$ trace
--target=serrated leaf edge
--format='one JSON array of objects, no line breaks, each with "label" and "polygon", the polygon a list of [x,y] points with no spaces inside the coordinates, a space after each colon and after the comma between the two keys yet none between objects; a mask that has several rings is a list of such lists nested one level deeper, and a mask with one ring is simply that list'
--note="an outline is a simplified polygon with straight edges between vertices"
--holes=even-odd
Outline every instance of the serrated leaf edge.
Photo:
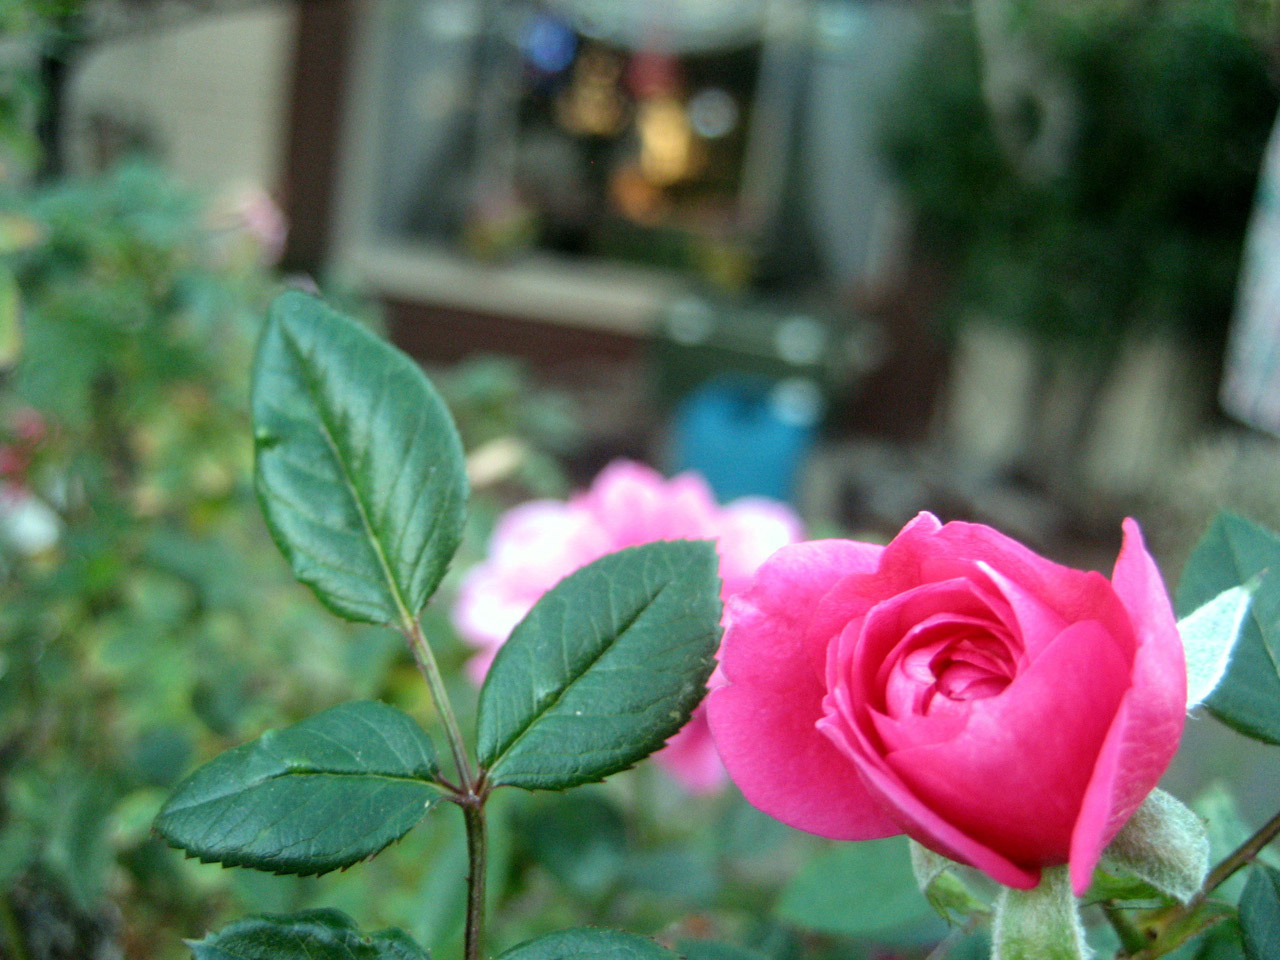
[{"label": "serrated leaf edge", "polygon": [[[575,684],[590,672],[591,668],[608,654],[622,637],[661,597],[673,581],[668,579],[639,608],[629,619],[626,626],[618,630],[613,642],[603,647],[573,679],[558,688],[553,697],[498,753],[493,760],[482,765],[482,770],[493,787],[510,785],[501,780],[500,764],[515,748],[525,735],[537,725],[538,721],[555,707]],[[609,776],[631,769],[649,756],[650,751],[621,766],[612,768],[598,775],[574,781],[578,785],[601,782]],[[611,557],[644,549],[655,544],[711,544],[714,552],[714,541],[684,539],[655,541],[627,548],[605,555]],[[714,670],[714,658],[711,659],[703,681],[705,696],[705,682]],[[573,575],[589,568],[589,564],[569,575]],[[498,651],[498,658],[504,654],[505,646]],[[537,603],[551,595],[549,591]],[[526,619],[534,613],[531,609]]]},{"label": "serrated leaf edge", "polygon": [[[415,621],[419,611],[411,611],[399,583],[392,570],[381,540],[372,527],[368,506],[362,496],[337,443],[311,369],[314,365],[292,332],[286,319],[298,291],[280,294],[269,313],[268,325],[275,325],[284,344],[293,355],[303,375],[303,385],[312,402],[325,442],[338,466],[343,483],[358,512],[365,537],[373,548],[390,594],[399,623],[354,615],[331,601],[326,590],[307,584],[326,608],[343,619],[408,628]],[[298,294],[315,303],[323,315],[327,315],[370,343],[399,355],[395,347],[318,299]],[[258,465],[259,451],[279,442],[278,438],[262,436],[254,423],[255,472],[254,489],[260,501],[271,499],[289,506],[280,496],[269,488]],[[273,540],[293,566],[294,546],[272,520],[271,512],[263,501],[262,511]],[[421,379],[429,396],[435,396],[445,413],[459,457],[462,453],[453,419],[426,376],[412,361],[405,357],[408,365]],[[431,515],[429,532],[424,541],[423,553],[434,541],[446,511],[436,511]],[[460,500],[464,511],[469,494],[464,470],[461,474]],[[255,359],[254,386],[257,382],[256,371],[269,331],[264,330]],[[449,568],[458,546],[455,542],[453,553],[443,564],[441,580]],[[280,306],[287,298],[290,302]]]}]

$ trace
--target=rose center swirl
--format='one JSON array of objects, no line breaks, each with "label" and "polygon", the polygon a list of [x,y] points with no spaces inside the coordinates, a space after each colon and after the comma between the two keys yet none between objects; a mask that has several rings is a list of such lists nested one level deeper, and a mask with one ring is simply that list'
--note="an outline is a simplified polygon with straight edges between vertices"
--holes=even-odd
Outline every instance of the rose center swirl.
[{"label": "rose center swirl", "polygon": [[896,680],[890,682],[890,700],[916,714],[929,714],[940,697],[951,702],[965,702],[997,696],[1015,679],[1018,669],[1018,651],[1003,625],[972,618],[932,620],[910,632],[895,670]]}]

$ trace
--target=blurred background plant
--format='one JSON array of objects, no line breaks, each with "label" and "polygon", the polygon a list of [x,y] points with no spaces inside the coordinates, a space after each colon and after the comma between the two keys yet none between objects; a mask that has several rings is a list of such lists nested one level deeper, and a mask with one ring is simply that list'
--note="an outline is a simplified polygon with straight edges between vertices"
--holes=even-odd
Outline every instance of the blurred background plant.
[{"label": "blurred background plant", "polygon": [[[3,379],[0,383],[0,575],[0,887],[0,944],[15,957],[177,956],[179,931],[198,931],[231,902],[261,907],[261,880],[185,863],[149,833],[163,794],[192,764],[260,730],[357,696],[397,696],[400,665],[416,679],[397,639],[378,629],[336,624],[290,578],[264,528],[252,493],[246,376],[267,300],[279,285],[267,263],[274,238],[198,199],[157,167],[131,162],[106,175],[0,196]],[[507,498],[564,491],[565,477],[539,443],[569,443],[573,421],[554,396],[541,403],[518,364],[487,358],[459,368],[445,382],[470,448],[504,441],[517,452],[498,478]],[[419,849],[398,860],[401,870],[422,857]],[[280,905],[306,894],[277,892]]]},{"label": "blurred background plant", "polygon": [[[888,123],[887,149],[921,216],[925,241],[956,264],[958,276],[951,316],[956,323],[977,314],[1023,328],[1047,346],[1091,350],[1104,359],[1129,332],[1160,333],[1221,345],[1238,277],[1240,242],[1277,101],[1266,52],[1248,33],[1238,4],[1210,0],[1197,4],[1027,5],[1028,29],[1069,82],[1076,123],[1059,147],[1059,169],[1038,178],[1011,162],[983,95],[983,59],[971,16],[958,14],[946,19],[923,49],[918,68]],[[1020,105],[1018,140],[1030,144],[1052,120],[1048,108],[1027,94]]]},{"label": "blurred background plant", "polygon": [[127,944],[130,953],[150,953],[154,928],[203,909],[187,875],[148,835],[154,805],[192,759],[250,730],[381,682],[380,670],[394,650],[373,634],[348,635],[299,604],[252,510],[243,379],[265,298],[275,285],[259,260],[265,244],[243,228],[213,228],[197,200],[156,168],[131,164],[95,181],[70,181],[2,200],[7,247],[0,267],[11,291],[4,320],[10,341],[0,405],[6,425],[2,612],[4,664],[1,674],[5,901],[11,937],[16,923],[34,956],[97,956],[105,943]]},{"label": "blurred background plant", "polygon": [[[150,835],[150,821],[171,785],[198,762],[272,727],[353,697],[380,697],[433,721],[410,661],[391,634],[339,625],[296,585],[267,535],[252,495],[247,390],[251,348],[278,277],[284,222],[266,194],[237,190],[207,202],[160,166],[104,160],[163,139],[124,132],[91,158],[110,172],[70,179],[57,130],[71,64],[117,21],[136,26],[152,4],[0,0],[0,954],[9,960],[186,957],[181,941],[247,912],[337,905],[368,926],[401,925],[441,957],[459,950],[466,851],[461,829],[419,830],[370,865],[319,880],[268,876],[187,862]],[[1262,146],[1274,117],[1274,3],[1191,2],[1024,5],[1028,30],[1065,86],[1079,123],[1053,175],[1036,179],[1011,161],[983,97],[980,40],[968,12],[930,10],[914,80],[884,90],[885,153],[916,210],[925,256],[947,263],[955,281],[947,315],[961,332],[976,318],[1015,328],[1036,343],[1036,362],[1097,394],[1124,340],[1136,335],[1200,343],[1194,381],[1220,347]],[[492,809],[491,911],[495,949],[562,927],[597,922],[660,935],[695,960],[811,960],[926,956],[945,938],[952,960],[986,956],[983,933],[946,927],[916,890],[900,842],[840,846],[797,834],[752,811],[733,791],[698,801],[649,766],[565,798],[499,795]],[[480,558],[494,517],[529,497],[563,497],[615,454],[637,455],[635,428],[604,451],[584,440],[655,404],[617,410],[627,378],[608,368],[585,403],[512,356],[474,358],[435,377],[462,431],[476,501],[458,572]],[[644,336],[698,364],[733,321],[757,335],[770,368],[809,376],[843,344],[839,323],[814,331],[814,322],[855,313],[843,288],[797,327],[791,303],[692,310],[680,298],[666,304],[687,323]],[[1280,521],[1273,442],[1257,438],[1245,465],[1226,437],[1145,490],[1147,516],[1177,516],[1155,536],[1190,543],[1222,500],[1244,498],[1264,520]],[[813,278],[821,261],[799,207],[834,205],[806,191],[834,161],[819,121],[791,153],[759,154],[787,172],[753,180],[774,187],[786,253],[804,269],[760,273]],[[1064,496],[1083,496],[1080,450],[1029,419],[1030,470]],[[1273,780],[1215,760],[1214,772],[1234,778],[1204,797],[1219,858],[1250,832],[1233,806],[1247,775],[1271,797]],[[821,3],[818,59],[855,42],[891,4]],[[466,725],[475,694],[461,667],[472,651],[453,636],[445,610],[429,608],[425,620]],[[927,460],[945,481],[878,473],[875,491],[912,510],[933,505],[959,472],[931,448]],[[871,513],[838,458],[832,494],[806,521],[833,536]],[[763,44],[730,63],[746,119],[755,82],[738,61],[769,61],[770,83],[804,72]],[[747,297],[753,263],[732,231],[708,261]],[[625,164],[626,132],[578,135],[591,153]],[[437,4],[432,27],[448,42],[460,28],[462,4]],[[377,323],[378,307],[330,285],[325,294]],[[1043,121],[1032,101],[1013,117],[1027,143]],[[1204,956],[1239,957],[1232,930],[1223,928]],[[628,245],[653,260],[665,252],[636,226]],[[1099,949],[1115,948],[1099,916],[1090,916]],[[541,23],[573,5],[539,5]],[[558,287],[533,309],[560,309]],[[999,510],[983,518],[1007,527],[1016,515]],[[1073,423],[1087,431],[1098,419],[1086,409]],[[1055,557],[1079,543],[1041,543]],[[1035,393],[1048,418],[1054,396]],[[915,389],[895,370],[897,393]]]},{"label": "blurred background plant", "polygon": [[[954,330],[979,322],[1013,329],[1034,343],[1038,383],[1064,377],[1077,383],[1079,410],[1072,410],[1075,431],[1065,444],[1046,421],[1054,411],[1041,409],[1029,419],[1029,467],[1039,480],[1064,491],[1080,485],[1089,430],[1097,423],[1099,401],[1127,342],[1159,339],[1189,348],[1188,366],[1217,374],[1240,270],[1241,244],[1277,103],[1271,6],[1209,0],[1199,3],[1002,4],[1016,9],[1018,30],[1034,48],[1039,67],[1026,89],[993,73],[999,61],[970,10],[940,17],[884,126],[887,156],[919,215],[922,248],[953,270],[955,283],[941,316]],[[1003,113],[991,107],[1003,84],[1011,104]],[[1200,376],[1199,390],[1207,395],[1214,386],[1210,376]],[[1040,391],[1042,405],[1063,399],[1049,390]]]}]

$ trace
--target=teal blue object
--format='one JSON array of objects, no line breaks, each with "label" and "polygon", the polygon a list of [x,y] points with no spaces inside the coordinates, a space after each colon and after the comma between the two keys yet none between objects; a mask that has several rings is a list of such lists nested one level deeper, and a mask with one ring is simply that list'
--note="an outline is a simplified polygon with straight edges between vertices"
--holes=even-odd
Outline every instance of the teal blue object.
[{"label": "teal blue object", "polygon": [[794,500],[799,472],[816,439],[821,403],[818,387],[806,379],[774,381],[753,377],[725,376],[708,381],[679,402],[674,414],[672,458],[675,471],[696,470],[704,476],[721,503],[743,496],[766,496],[785,501]]}]

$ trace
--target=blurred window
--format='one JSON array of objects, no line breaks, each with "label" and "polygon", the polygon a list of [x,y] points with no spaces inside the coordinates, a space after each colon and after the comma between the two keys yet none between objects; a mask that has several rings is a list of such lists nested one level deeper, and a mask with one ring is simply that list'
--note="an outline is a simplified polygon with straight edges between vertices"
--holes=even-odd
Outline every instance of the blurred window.
[{"label": "blurred window", "polygon": [[800,72],[766,81],[768,7],[766,0],[668,0],[639,4],[621,0],[547,0],[498,4],[482,0],[428,0],[399,6],[387,33],[374,209],[377,232],[385,237],[440,240],[482,257],[499,258],[528,248],[709,272],[732,285],[749,273],[750,242],[769,218],[751,174],[776,166],[772,158],[786,150],[792,109],[764,119],[776,102],[794,104]]}]

